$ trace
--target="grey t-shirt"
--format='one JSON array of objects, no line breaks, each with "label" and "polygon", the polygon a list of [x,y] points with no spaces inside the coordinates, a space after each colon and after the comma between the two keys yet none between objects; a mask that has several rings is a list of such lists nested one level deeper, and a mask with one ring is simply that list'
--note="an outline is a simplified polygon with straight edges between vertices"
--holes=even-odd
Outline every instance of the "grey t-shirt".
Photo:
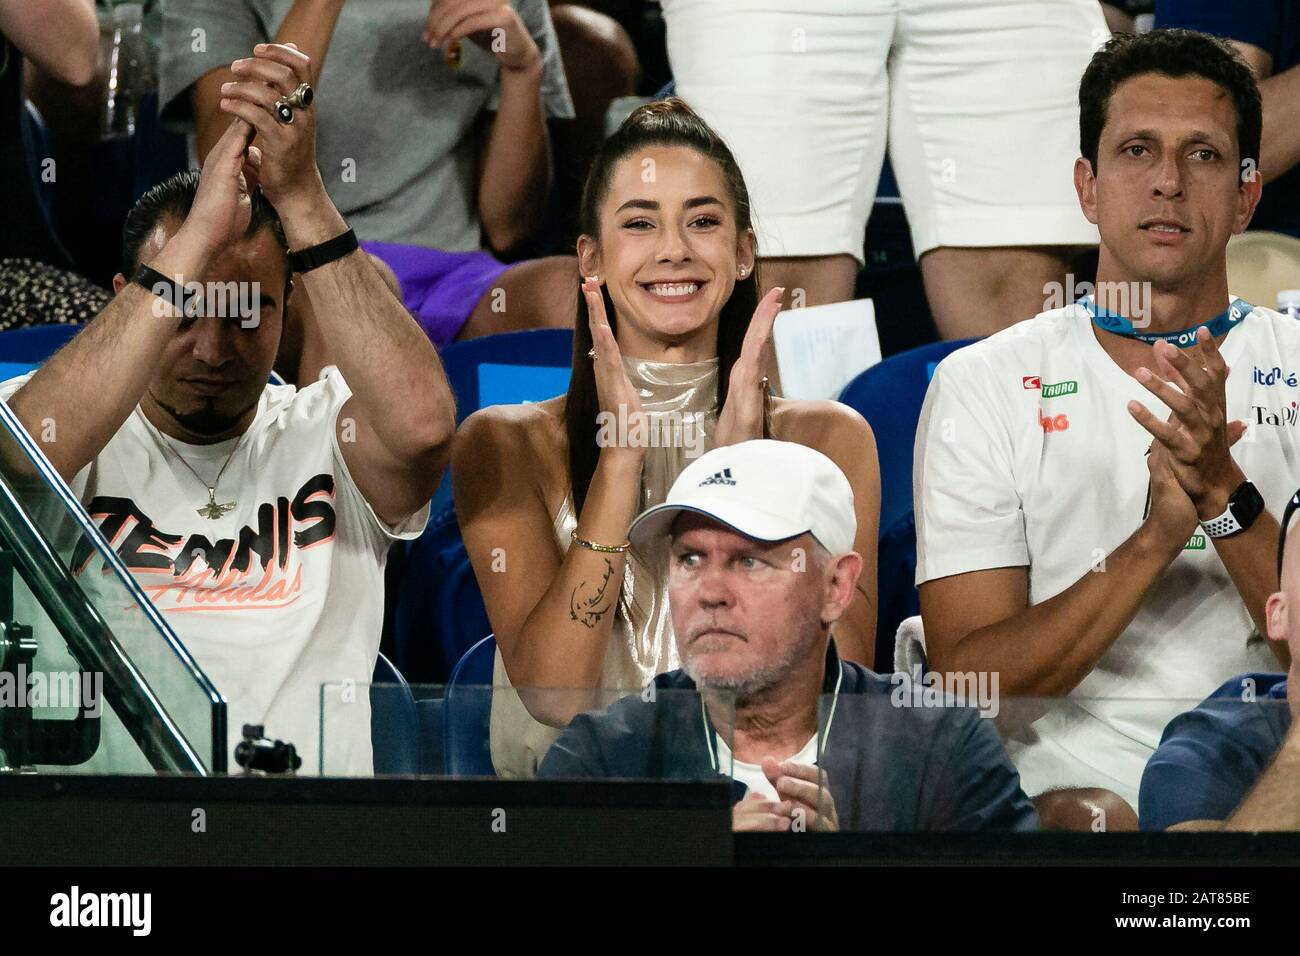
[{"label": "grey t-shirt", "polygon": [[[431,50],[420,40],[430,9],[430,0],[352,0],[344,4],[327,53],[317,92],[317,159],[326,186],[336,205],[362,239],[417,244],[453,252],[482,249],[477,203],[475,120],[484,110],[494,110],[499,92],[499,69],[495,56],[467,39],[463,42],[459,67],[448,66],[444,49]],[[271,40],[294,0],[165,0],[160,65],[160,96],[164,119],[193,125],[190,86],[205,74],[251,54],[254,44]],[[545,60],[542,99],[549,118],[572,118],[573,111],[552,23],[545,0],[511,0]]]}]

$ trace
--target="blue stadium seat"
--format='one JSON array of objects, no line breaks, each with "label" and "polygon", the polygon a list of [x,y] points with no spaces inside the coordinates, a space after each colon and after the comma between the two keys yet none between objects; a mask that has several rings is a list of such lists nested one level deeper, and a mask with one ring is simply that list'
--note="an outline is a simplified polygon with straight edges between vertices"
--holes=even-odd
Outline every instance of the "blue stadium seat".
[{"label": "blue stadium seat", "polygon": [[440,356],[457,403],[457,424],[474,411],[487,405],[538,400],[556,395],[566,389],[572,351],[572,332],[567,329],[540,329],[482,337],[449,344],[440,351]]},{"label": "blue stadium seat", "polygon": [[895,636],[903,620],[920,613],[918,592],[914,584],[916,563],[916,535],[913,511],[909,511],[881,535],[877,556],[877,626],[873,669],[880,673],[888,674],[894,670]]},{"label": "blue stadium seat", "polygon": [[403,670],[418,683],[445,683],[457,663],[473,642],[492,630],[461,535],[453,506],[448,503],[433,515],[421,537],[408,545],[397,594],[394,615],[394,653]]},{"label": "blue stadium seat", "polygon": [[881,477],[881,503],[880,526],[882,534],[912,510],[912,464],[915,433],[926,391],[935,367],[949,353],[975,340],[969,339],[955,342],[940,342],[893,355],[856,376],[842,391],[839,400],[861,413],[871,426],[877,444]]},{"label": "blue stadium seat", "polygon": [[[81,324],[47,324],[0,331],[0,382],[27,373],[42,364],[84,328]],[[283,378],[273,370],[269,378],[270,384],[285,385]]]},{"label": "blue stadium seat", "polygon": [[[420,538],[408,545],[394,609],[394,655],[403,672],[418,683],[444,683],[470,644],[491,630],[456,519],[448,473],[433,499],[431,520]],[[567,387],[573,336],[568,329],[547,329],[497,335],[447,345],[440,354],[457,403],[458,422],[485,405],[541,400],[562,393]]]},{"label": "blue stadium seat", "polygon": [[426,775],[441,775],[445,773],[444,741],[445,729],[445,697],[417,699],[415,705],[420,729],[421,743],[420,773]]},{"label": "blue stadium seat", "polygon": [[0,331],[0,376],[8,378],[25,373],[46,360],[80,331],[83,326],[75,324],[53,324],[26,327]]},{"label": "blue stadium seat", "polygon": [[894,635],[903,618],[918,612],[919,605],[914,580],[916,556],[912,492],[913,449],[919,416],[933,370],[945,356],[975,340],[971,339],[954,342],[941,342],[893,355],[855,377],[844,389],[839,400],[860,412],[872,427],[877,445],[881,479],[880,548],[878,558],[878,610],[875,669],[885,674],[892,671]]},{"label": "blue stadium seat", "polygon": [[416,774],[421,766],[421,730],[414,697],[410,687],[402,675],[381,652],[377,658],[370,691],[374,773],[379,774]]},{"label": "blue stadium seat", "polygon": [[444,705],[444,747],[445,773],[457,776],[496,776],[490,754],[489,739],[491,696],[496,645],[494,637],[490,634],[473,645],[457,663],[449,679]]}]

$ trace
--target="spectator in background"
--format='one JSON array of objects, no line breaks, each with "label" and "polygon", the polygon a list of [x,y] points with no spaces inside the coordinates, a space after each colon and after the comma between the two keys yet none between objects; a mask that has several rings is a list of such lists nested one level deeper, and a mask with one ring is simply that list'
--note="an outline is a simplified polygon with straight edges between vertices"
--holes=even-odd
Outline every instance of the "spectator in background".
[{"label": "spectator in background", "polygon": [[235,79],[227,67],[233,58],[259,41],[293,42],[316,62],[322,99],[320,165],[328,191],[371,251],[394,267],[406,304],[436,344],[496,332],[572,323],[574,266],[571,256],[555,256],[508,265],[498,259],[534,235],[544,215],[550,179],[547,121],[574,116],[545,0],[385,0],[381,3],[334,0],[172,0],[165,7],[160,89],[165,118],[193,121],[201,156],[220,135],[228,120],[218,108],[222,84]]},{"label": "spectator in background", "polygon": [[[1300,239],[1300,112],[1300,0],[1254,0],[1248,3],[1217,0],[1156,0],[1156,26],[1191,29],[1225,38],[1245,59],[1258,81],[1263,104],[1263,136],[1258,171],[1266,185],[1250,229],[1282,232]],[[1300,287],[1300,275],[1294,284]]]},{"label": "spectator in background", "polygon": [[[832,830],[920,831],[1036,829],[1036,817],[992,723],[966,706],[896,707],[896,683],[837,655],[834,626],[856,597],[855,585],[865,564],[854,548],[856,522],[852,486],[828,457],[799,443],[755,440],[712,450],[680,474],[664,502],[639,515],[629,534],[639,546],[661,539],[669,545],[668,595],[681,668],[655,678],[655,694],[629,696],[603,714],[578,716],[550,750],[539,775],[572,778],[706,778],[722,773],[736,782],[733,828],[739,831]],[[701,721],[701,704],[690,705],[697,689],[709,722]]]},{"label": "spectator in background", "polygon": [[1300,503],[1300,491],[1291,497],[1283,515],[1278,552],[1279,591],[1270,596],[1266,606],[1268,637],[1280,647],[1279,657],[1290,662],[1288,673],[1250,674],[1231,679],[1194,710],[1177,717],[1169,725],[1143,775],[1141,827],[1148,830],[1300,830],[1300,722],[1293,719],[1300,711],[1300,614],[1292,611],[1300,606],[1300,547],[1287,545],[1287,528]]},{"label": "spectator in background", "polygon": [[[678,666],[663,581],[665,550],[656,544],[628,549],[626,534],[636,510],[658,503],[690,459],[713,447],[766,436],[798,441],[825,452],[850,477],[857,506],[857,549],[867,562],[862,585],[836,633],[841,654],[868,663],[873,655],[879,480],[872,430],[856,411],[834,402],[770,400],[760,364],[780,303],[780,288],[759,299],[754,267],[756,250],[744,180],[725,144],[687,105],[674,98],[639,107],[600,149],[584,190],[578,254],[585,280],[577,315],[569,393],[536,404],[486,407],[467,418],[458,432],[452,459],[456,512],[498,645],[494,683],[522,688],[641,688],[656,675]],[[528,777],[570,716],[504,693],[492,695],[492,756],[499,774]]]},{"label": "spectator in background", "polygon": [[1295,426],[1300,324],[1267,308],[1229,299],[1225,251],[1229,237],[1246,229],[1262,185],[1241,175],[1243,161],[1258,156],[1261,119],[1257,84],[1245,64],[1223,41],[1183,30],[1117,37],[1094,56],[1080,84],[1080,150],[1074,175],[1081,208],[1100,228],[1098,299],[1067,304],[951,354],[935,369],[916,438],[917,579],[929,663],[939,674],[995,670],[1005,698],[1079,697],[1054,703],[1009,749],[1031,795],[1051,787],[1104,786],[1136,805],[1141,774],[1178,700],[1199,699],[1234,674],[1268,669],[1274,658],[1265,641],[1265,600],[1275,589],[1278,524],[1263,502],[1280,501],[1300,482],[1300,443]]},{"label": "spectator in background", "polygon": [[68,84],[86,85],[94,78],[98,48],[98,27],[92,0],[0,0],[0,191],[7,226],[0,233],[0,258],[27,258],[63,267],[71,264],[55,236],[38,194],[37,181],[43,170],[36,168],[27,148],[31,140],[24,128],[25,107],[24,62]]},{"label": "spectator in background", "polygon": [[1077,76],[1108,33],[1097,0],[995,0],[979,4],[934,0],[866,0],[793,3],[788,0],[752,0],[723,4],[707,0],[662,0],[675,87],[730,144],[753,187],[756,228],[767,257],[763,272],[769,285],[803,290],[806,306],[851,299],[864,255],[864,233],[888,142],[931,312],[943,339],[987,335],[1042,309],[1047,284],[1063,281],[1078,248],[1097,244],[1096,230],[1080,213],[1068,187]]},{"label": "spectator in background", "polygon": [[1102,7],[1108,28],[1114,33],[1140,33],[1138,15],[1144,15],[1147,19],[1146,28],[1150,29],[1149,20],[1153,10],[1155,0],[1102,0]]},{"label": "spectator in background", "polygon": [[[228,728],[232,748],[244,723],[265,724],[269,733],[296,744],[309,773],[320,767],[321,684],[333,680],[370,681],[380,642],[385,561],[393,540],[418,537],[446,462],[455,419],[452,397],[435,350],[356,246],[315,169],[314,107],[298,110],[292,125],[276,120],[274,104],[311,76],[308,58],[286,45],[265,45],[235,71],[249,78],[271,63],[286,71],[272,90],[252,79],[235,84],[221,105],[234,118],[205,160],[203,174],[181,173],[146,194],[127,221],[125,273],[115,278],[116,298],[85,329],[33,374],[5,383],[2,397],[114,546],[124,564],[229,702]],[[285,297],[293,293],[285,247],[315,251],[318,261],[301,263],[296,282],[317,296],[317,321],[338,363],[301,388],[266,384],[280,337]],[[348,774],[372,772],[369,709],[364,696],[330,734],[328,769]],[[61,555],[93,595],[103,577],[93,549],[79,536]],[[195,310],[174,286],[205,285]],[[256,174],[262,191],[250,194],[247,182]]]},{"label": "spectator in background", "polygon": [[4,209],[5,225],[0,231],[0,329],[33,324],[85,321],[106,304],[108,293],[67,271],[72,263],[54,231],[39,194],[38,181],[50,172],[31,151],[32,139],[27,130],[24,66],[70,86],[88,85],[95,76],[99,32],[92,0],[0,0],[0,208]]},{"label": "spectator in background", "polygon": [[[657,36],[658,43],[647,46],[644,10],[652,5],[644,0],[548,0],[570,93],[574,106],[574,120],[553,124],[552,137],[555,159],[554,208],[560,221],[551,224],[567,244],[576,236],[581,192],[590,160],[608,133],[607,116],[612,101],[642,93],[653,96],[663,85],[662,81],[645,91],[640,54],[644,50],[650,57],[653,68],[656,57],[662,62],[662,35]],[[633,33],[642,41],[639,48],[634,42]]]}]

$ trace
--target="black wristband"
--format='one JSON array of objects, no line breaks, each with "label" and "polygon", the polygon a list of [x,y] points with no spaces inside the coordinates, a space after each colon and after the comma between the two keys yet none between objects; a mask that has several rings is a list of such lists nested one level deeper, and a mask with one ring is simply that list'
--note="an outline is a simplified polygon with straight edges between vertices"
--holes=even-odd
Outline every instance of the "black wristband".
[{"label": "black wristband", "polygon": [[304,273],[342,258],[360,247],[354,230],[349,228],[346,232],[321,244],[288,254],[289,267],[292,273]]},{"label": "black wristband", "polygon": [[146,264],[141,266],[132,280],[164,301],[178,309],[184,317],[190,318],[198,314],[203,308],[203,296],[199,290],[187,290],[182,283],[166,276]]}]

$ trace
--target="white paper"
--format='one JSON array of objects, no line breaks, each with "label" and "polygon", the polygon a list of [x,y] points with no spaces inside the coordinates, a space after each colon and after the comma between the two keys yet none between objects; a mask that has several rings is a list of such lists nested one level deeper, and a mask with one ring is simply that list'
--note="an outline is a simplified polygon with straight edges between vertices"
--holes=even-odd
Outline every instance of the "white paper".
[{"label": "white paper", "polygon": [[881,352],[872,299],[862,299],[781,312],[777,317],[773,333],[783,396],[798,399],[835,399],[849,382],[864,370],[881,361]]}]

